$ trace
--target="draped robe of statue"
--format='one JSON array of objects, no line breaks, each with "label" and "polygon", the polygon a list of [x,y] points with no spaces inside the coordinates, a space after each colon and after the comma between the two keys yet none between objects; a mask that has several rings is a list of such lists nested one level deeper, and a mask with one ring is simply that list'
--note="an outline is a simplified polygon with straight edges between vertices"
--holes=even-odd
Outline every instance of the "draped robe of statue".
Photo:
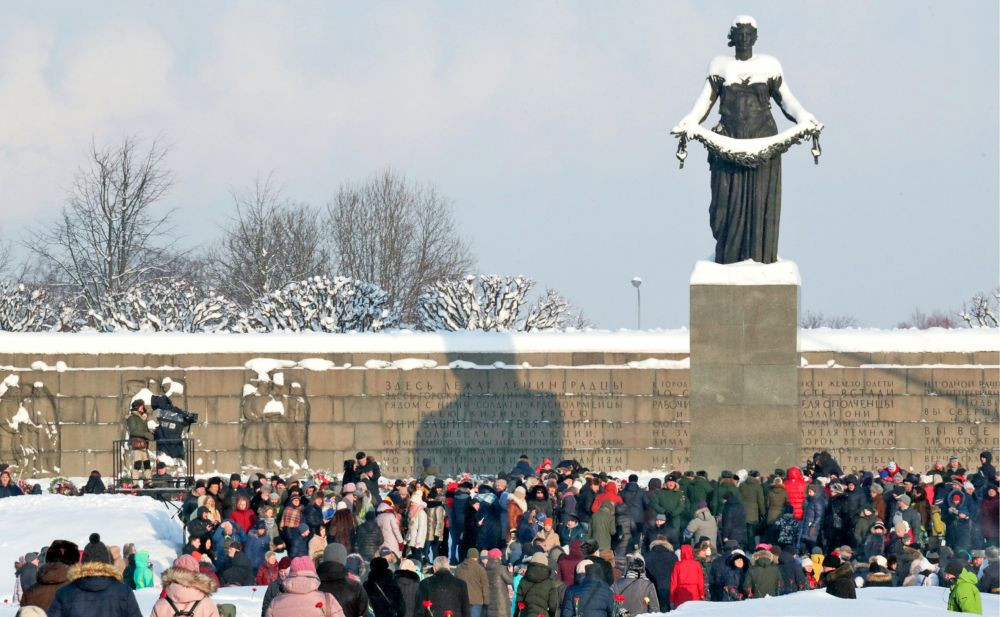
[{"label": "draped robe of statue", "polygon": [[[710,152],[709,157],[711,180],[710,224],[716,243],[715,261],[720,264],[733,263],[750,259],[762,263],[771,263],[777,260],[777,253],[781,204],[781,154],[755,167],[747,167]],[[781,76],[772,77],[763,82],[743,83],[726,83],[723,77],[712,74],[709,79],[713,92],[719,101],[721,120],[713,131],[722,135],[738,139],[745,139],[774,136],[778,132],[771,110],[771,97],[780,100]]]}]

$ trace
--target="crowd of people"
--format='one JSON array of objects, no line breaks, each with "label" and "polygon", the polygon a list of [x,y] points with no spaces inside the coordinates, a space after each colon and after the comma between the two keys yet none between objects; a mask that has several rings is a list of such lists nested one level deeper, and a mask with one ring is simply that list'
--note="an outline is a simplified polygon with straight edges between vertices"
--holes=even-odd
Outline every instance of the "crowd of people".
[{"label": "crowd of people", "polygon": [[[890,460],[884,468],[846,473],[828,452],[819,452],[803,466],[763,473],[756,470],[723,471],[716,479],[701,471],[675,471],[640,484],[636,475],[625,477],[587,470],[572,460],[534,465],[524,455],[506,475],[443,478],[428,459],[417,479],[382,482],[378,463],[361,451],[337,479],[316,473],[301,479],[262,474],[196,481],[179,509],[189,538],[180,556],[162,576],[163,590],[153,616],[219,614],[210,596],[220,586],[265,586],[261,617],[296,617],[307,614],[353,617],[606,617],[671,611],[691,600],[731,602],[821,588],[839,598],[853,598],[860,587],[932,586],[949,587],[949,609],[981,614],[981,593],[997,593],[1000,585],[998,478],[990,452],[983,452],[974,471],[952,456],[922,473],[904,470]],[[58,541],[41,554],[28,554],[21,569],[22,607],[38,606],[52,616],[137,615],[138,608],[120,598],[153,580],[142,552],[127,549],[122,558],[95,535],[78,556],[72,543]],[[74,608],[100,605],[102,593],[122,607],[119,613]]]}]

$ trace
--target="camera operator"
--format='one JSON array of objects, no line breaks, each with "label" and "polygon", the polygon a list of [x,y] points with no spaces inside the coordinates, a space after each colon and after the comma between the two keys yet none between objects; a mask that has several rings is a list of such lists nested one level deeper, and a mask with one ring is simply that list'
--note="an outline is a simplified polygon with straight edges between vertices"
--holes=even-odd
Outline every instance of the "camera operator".
[{"label": "camera operator", "polygon": [[135,400],[131,402],[130,411],[126,424],[130,445],[132,463],[131,478],[137,482],[141,479],[148,481],[151,475],[151,464],[149,452],[149,442],[154,438],[149,429],[146,408],[143,400]]},{"label": "camera operator", "polygon": [[157,412],[158,427],[154,432],[154,437],[159,451],[174,459],[179,459],[178,466],[184,465],[185,456],[184,447],[184,433],[190,425],[196,423],[198,419],[198,415],[184,410],[175,406],[168,396],[152,396],[151,405]]}]

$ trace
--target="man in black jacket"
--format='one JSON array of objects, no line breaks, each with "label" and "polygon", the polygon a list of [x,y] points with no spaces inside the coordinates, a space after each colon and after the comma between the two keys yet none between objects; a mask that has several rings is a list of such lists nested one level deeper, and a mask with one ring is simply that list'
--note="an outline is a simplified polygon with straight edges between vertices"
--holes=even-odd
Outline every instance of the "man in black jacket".
[{"label": "man in black jacket", "polygon": [[346,568],[347,552],[345,547],[338,543],[330,543],[324,551],[323,558],[317,569],[317,573],[321,582],[319,590],[333,595],[343,609],[345,617],[362,617],[366,613],[369,603],[369,598],[361,584],[348,578]]},{"label": "man in black jacket", "polygon": [[144,617],[131,589],[121,581],[122,576],[112,564],[101,561],[89,554],[85,554],[81,564],[70,568],[68,578],[69,582],[58,591],[46,614],[50,617]]},{"label": "man in black jacket", "polygon": [[467,586],[465,582],[454,576],[451,572],[448,558],[442,556],[435,559],[433,564],[434,574],[426,578],[419,584],[416,602],[417,617],[428,617],[432,615],[444,615],[450,611],[452,617],[470,617],[471,613]]},{"label": "man in black jacket", "polygon": [[362,451],[356,454],[356,465],[355,470],[358,476],[366,485],[374,500],[378,500],[380,494],[378,484],[381,474],[380,468],[377,462]]}]

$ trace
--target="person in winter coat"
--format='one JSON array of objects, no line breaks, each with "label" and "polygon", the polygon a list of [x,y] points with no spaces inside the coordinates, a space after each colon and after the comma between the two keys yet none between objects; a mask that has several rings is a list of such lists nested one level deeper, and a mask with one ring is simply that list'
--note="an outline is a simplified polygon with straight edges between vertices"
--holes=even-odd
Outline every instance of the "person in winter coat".
[{"label": "person in winter coat", "polygon": [[13,482],[9,469],[4,469],[0,474],[0,498],[12,497],[19,496],[23,494],[22,490]]},{"label": "person in winter coat", "polygon": [[703,537],[708,538],[714,545],[717,543],[718,529],[717,522],[704,501],[697,503],[696,509],[692,518],[685,529],[684,538],[689,538],[696,542]]},{"label": "person in winter coat", "polygon": [[810,485],[807,489],[807,496],[801,518],[802,523],[801,532],[801,541],[807,551],[814,546],[820,542],[825,514],[825,501],[823,489],[815,485]]},{"label": "person in winter coat", "polygon": [[469,599],[470,607],[473,617],[480,617],[485,611],[489,596],[489,582],[485,568],[479,559],[479,552],[474,548],[470,548],[467,553],[466,559],[459,564],[454,573],[456,577],[465,582]]},{"label": "person in winter coat", "polygon": [[659,612],[660,608],[655,584],[647,578],[645,561],[639,556],[634,556],[626,566],[626,572],[624,576],[616,580],[612,587],[612,591],[614,595],[623,597],[622,608],[628,610],[630,615],[636,615]]},{"label": "person in winter coat", "polygon": [[527,501],[527,505],[528,511],[534,510],[538,513],[543,513],[548,517],[552,517],[554,513],[553,507],[546,490],[545,486],[541,485],[536,485],[528,492]]},{"label": "person in winter coat", "polygon": [[238,543],[241,546],[246,543],[246,535],[241,528],[230,520],[225,520],[217,527],[212,535],[212,541],[215,548],[215,563],[218,565],[225,561],[228,547],[234,543]]},{"label": "person in winter coat", "polygon": [[[442,616],[449,611],[453,617],[471,617],[468,593],[465,583],[451,574],[449,559],[443,556],[435,559],[433,566],[433,574],[419,583],[416,601],[416,617]],[[510,606],[505,597],[503,602],[509,612]]]},{"label": "person in winter coat", "polygon": [[769,526],[774,524],[784,511],[784,507],[788,502],[788,495],[781,477],[775,476],[771,481],[769,488],[765,497],[766,505],[766,522]]},{"label": "person in winter coat", "polygon": [[333,595],[320,591],[320,582],[311,559],[305,555],[292,560],[290,575],[282,583],[284,592],[275,597],[268,608],[265,617],[299,617],[307,615],[320,615],[324,617],[345,617],[345,613]]},{"label": "person in winter coat", "polygon": [[101,473],[97,470],[92,470],[84,487],[81,492],[83,494],[103,494],[106,490]]},{"label": "person in winter coat", "polygon": [[406,537],[406,544],[409,550],[409,556],[416,559],[422,563],[426,561],[425,549],[428,527],[428,519],[422,491],[416,490],[410,498],[408,508],[408,525]]},{"label": "person in winter coat", "polygon": [[794,519],[801,521],[803,517],[803,506],[805,502],[806,492],[806,482],[800,469],[796,467],[792,467],[787,470],[787,476],[784,482],[784,486],[787,496],[788,503],[792,505]]},{"label": "person in winter coat", "polygon": [[727,556],[718,558],[725,560],[721,575],[721,587],[718,600],[726,602],[743,600],[747,597],[745,592],[748,563],[745,553],[740,549],[736,549]]},{"label": "person in winter coat", "polygon": [[277,555],[272,550],[265,554],[264,562],[258,567],[255,578],[255,585],[269,586],[272,583],[280,579]]},{"label": "person in winter coat", "polygon": [[56,592],[54,599],[47,612],[48,617],[144,617],[130,587],[121,582],[121,576],[112,564],[97,559],[91,555],[85,555],[83,562],[70,568],[68,575],[68,583]]},{"label": "person in winter coat", "polygon": [[598,568],[589,559],[585,559],[577,565],[576,582],[565,591],[561,606],[560,617],[609,617],[613,614],[614,600],[610,587],[604,582]]},{"label": "person in winter coat", "polygon": [[390,549],[397,557],[398,560],[402,555],[401,549],[405,541],[400,528],[399,522],[395,515],[392,506],[384,502],[378,506],[376,521],[383,539],[381,546]]},{"label": "person in winter coat", "polygon": [[285,528],[284,532],[287,554],[292,558],[303,556],[309,556],[310,529],[305,522],[299,524],[297,528]]},{"label": "person in winter coat", "polygon": [[710,509],[713,515],[721,515],[724,504],[728,501],[734,499],[741,502],[740,494],[737,487],[737,481],[733,473],[728,470],[724,470],[721,474],[719,482],[712,496],[710,503]]},{"label": "person in winter coat", "polygon": [[71,566],[76,565],[79,558],[79,550],[76,544],[62,540],[56,540],[51,544],[46,552],[44,564],[39,568],[36,584],[25,590],[20,600],[21,606],[35,606],[48,610],[58,590],[68,583],[69,570]]},{"label": "person in winter coat", "polygon": [[394,575],[395,580],[401,592],[401,596],[403,600],[403,617],[416,617],[418,608],[416,601],[420,582],[420,578],[417,573],[415,563],[411,560],[405,558],[401,563]]},{"label": "person in winter coat", "polygon": [[511,617],[511,606],[509,598],[509,588],[513,583],[512,573],[507,567],[501,563],[499,549],[491,549],[486,565],[487,578],[489,582],[489,598],[487,604],[487,617]]},{"label": "person in winter coat", "polygon": [[948,599],[947,610],[960,613],[965,613],[982,615],[982,606],[980,593],[977,587],[977,580],[975,574],[966,569],[961,559],[952,559],[947,565],[945,571],[945,579],[950,583],[950,591]]},{"label": "person in winter coat", "polygon": [[354,545],[355,551],[368,561],[377,555],[379,550],[383,543],[383,538],[382,533],[376,521],[377,512],[373,510],[370,510],[365,513],[364,522],[356,528],[354,535]]},{"label": "person in winter coat", "polygon": [[784,546],[791,545],[797,545],[799,542],[801,525],[800,521],[795,519],[792,506],[786,502],[784,507],[784,511],[774,523],[773,528],[775,537],[777,544]]},{"label": "person in winter coat", "polygon": [[23,562],[18,575],[20,584],[22,590],[26,590],[36,584],[38,571],[40,562],[38,553],[32,552],[24,555]]},{"label": "person in winter coat", "polygon": [[[492,549],[501,547],[501,527],[500,516],[502,508],[496,495],[489,486],[482,485],[473,501],[474,512],[472,518],[476,531],[474,545],[481,549]],[[548,503],[547,499],[544,503]]]},{"label": "person in winter coat", "polygon": [[233,521],[248,535],[254,527],[257,521],[257,516],[255,512],[250,509],[250,502],[247,497],[240,495],[236,497],[236,507],[231,513],[229,518]]},{"label": "person in winter coat", "polygon": [[609,501],[613,504],[623,503],[621,498],[618,494],[618,486],[616,482],[612,481],[608,481],[605,485],[603,491],[598,495],[596,497],[591,507],[591,513],[597,513],[602,503]]},{"label": "person in winter coat", "polygon": [[364,584],[364,589],[368,595],[371,607],[374,613],[374,617],[404,617],[405,604],[402,593],[393,576],[386,559],[378,557],[371,561],[371,570]]},{"label": "person in winter coat", "polygon": [[773,554],[768,550],[758,550],[753,554],[744,585],[743,591],[746,598],[761,598],[767,596],[776,597],[778,593],[781,578],[781,574]]},{"label": "person in winter coat", "polygon": [[836,555],[831,554],[825,556],[823,560],[823,573],[822,578],[828,594],[844,599],[855,599],[856,595],[853,571],[849,563],[842,562],[840,558]]},{"label": "person in winter coat", "polygon": [[563,584],[567,588],[575,582],[575,574],[577,564],[584,559],[581,540],[573,540],[569,545],[569,552],[559,557],[556,570],[559,579]]},{"label": "person in winter coat", "polygon": [[778,560],[778,567],[780,575],[780,581],[778,591],[778,595],[785,595],[811,588],[804,572],[802,568],[801,561],[794,553],[790,547],[785,547],[780,553]]},{"label": "person in winter coat", "polygon": [[612,550],[612,544],[616,529],[615,516],[615,503],[610,499],[605,499],[594,513],[592,518],[590,531],[591,537],[597,545],[598,550]]},{"label": "person in winter coat", "polygon": [[231,546],[228,552],[228,558],[225,566],[219,573],[219,579],[222,587],[243,586],[253,586],[255,579],[255,572],[251,567],[250,561],[244,553],[233,546]]},{"label": "person in winter coat", "polygon": [[338,543],[330,543],[325,550],[320,564],[316,570],[321,582],[320,590],[334,596],[342,608],[346,617],[362,617],[365,613],[369,603],[369,599],[360,582],[349,578],[346,566],[348,554],[345,547]]},{"label": "person in winter coat", "polygon": [[670,598],[673,608],[677,608],[685,602],[693,600],[704,600],[706,596],[704,576],[702,570],[701,564],[694,559],[694,552],[690,545],[681,545],[681,559],[673,566],[670,584]]},{"label": "person in winter coat", "polygon": [[514,617],[557,617],[559,612],[563,586],[559,581],[552,578],[547,557],[542,553],[536,553],[531,559],[528,564],[523,577],[517,586],[514,605],[516,608]]},{"label": "person in winter coat", "polygon": [[894,578],[892,574],[888,569],[888,563],[885,557],[878,555],[870,559],[868,572],[865,576],[864,587],[894,587]]},{"label": "person in winter coat", "polygon": [[[721,523],[719,531],[722,543],[730,539],[735,541],[741,546],[747,546],[748,542],[748,519],[745,508],[742,501],[731,496],[727,496],[721,512]],[[709,538],[713,540],[713,545],[716,541],[715,538]]]},{"label": "person in winter coat", "polygon": [[271,550],[271,539],[267,532],[266,525],[263,521],[257,521],[254,527],[248,535],[245,543],[243,546],[243,550],[250,562],[251,568],[255,573],[264,563],[267,555]]},{"label": "person in winter coat", "polygon": [[980,504],[980,530],[985,542],[989,546],[997,546],[1000,539],[1000,494],[996,485],[989,485],[986,490],[985,495]]},{"label": "person in winter coat", "polygon": [[183,555],[175,560],[172,567],[162,574],[163,594],[153,606],[151,617],[174,617],[179,611],[190,612],[191,617],[219,617],[218,609],[210,596],[218,590],[215,581],[199,572],[197,560],[188,555]]},{"label": "person in winter coat", "polygon": [[154,583],[154,576],[149,561],[149,556],[147,551],[138,551],[135,555],[135,569],[133,577],[134,585],[134,589],[138,590],[152,587]]},{"label": "person in winter coat", "polygon": [[651,540],[649,552],[645,556],[647,576],[654,584],[661,610],[670,610],[670,585],[673,569],[678,560],[672,546],[662,535]]}]

